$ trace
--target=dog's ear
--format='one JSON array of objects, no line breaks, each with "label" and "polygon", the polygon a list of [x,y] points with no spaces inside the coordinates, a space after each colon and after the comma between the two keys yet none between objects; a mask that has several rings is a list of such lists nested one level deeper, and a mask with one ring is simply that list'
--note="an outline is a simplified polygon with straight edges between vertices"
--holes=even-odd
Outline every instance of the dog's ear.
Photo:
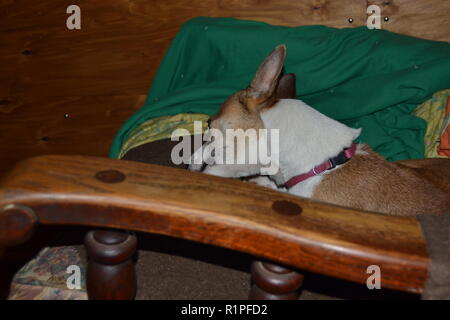
[{"label": "dog's ear", "polygon": [[278,45],[266,58],[257,71],[255,76],[246,91],[246,96],[247,100],[254,100],[258,103],[249,103],[254,106],[263,102],[273,96],[277,87],[279,78],[283,67],[286,54],[286,49],[285,45]]},{"label": "dog's ear", "polygon": [[275,95],[277,99],[295,99],[296,97],[296,78],[295,74],[292,73],[283,75],[279,81],[278,86],[276,90],[276,94]]}]

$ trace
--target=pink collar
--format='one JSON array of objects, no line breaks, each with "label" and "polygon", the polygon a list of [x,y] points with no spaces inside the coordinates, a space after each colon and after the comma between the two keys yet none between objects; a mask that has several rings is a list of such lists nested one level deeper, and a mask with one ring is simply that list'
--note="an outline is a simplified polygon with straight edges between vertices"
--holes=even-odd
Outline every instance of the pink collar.
[{"label": "pink collar", "polygon": [[352,143],[350,147],[345,149],[335,157],[329,159],[323,163],[315,167],[306,173],[295,176],[287,181],[284,185],[287,189],[289,189],[301,182],[311,177],[318,175],[323,172],[334,168],[338,165],[343,164],[349,160],[354,156],[356,149],[356,144]]}]

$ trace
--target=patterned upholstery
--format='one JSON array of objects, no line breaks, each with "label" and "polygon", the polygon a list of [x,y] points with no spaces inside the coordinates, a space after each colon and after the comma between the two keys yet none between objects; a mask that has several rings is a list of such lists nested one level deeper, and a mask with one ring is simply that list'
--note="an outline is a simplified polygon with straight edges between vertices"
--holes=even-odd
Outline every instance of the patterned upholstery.
[{"label": "patterned upholstery", "polygon": [[[47,247],[41,250],[37,256],[18,271],[15,275],[12,282],[8,299],[13,300],[86,300],[87,296],[84,277],[85,273],[85,261],[83,252],[80,246],[65,246],[61,247]],[[67,268],[72,265],[79,266],[81,273],[80,289],[68,289],[67,280],[73,274],[67,272]]]}]

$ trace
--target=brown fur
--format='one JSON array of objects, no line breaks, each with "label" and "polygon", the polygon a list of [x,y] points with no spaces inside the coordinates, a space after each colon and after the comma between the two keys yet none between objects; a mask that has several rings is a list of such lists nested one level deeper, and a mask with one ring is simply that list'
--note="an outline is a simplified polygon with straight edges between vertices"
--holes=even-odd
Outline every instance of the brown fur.
[{"label": "brown fur", "polygon": [[[367,155],[357,154],[348,162],[340,168],[327,174],[316,188],[311,198],[348,207],[394,215],[411,216],[423,213],[443,213],[450,210],[450,190],[446,191],[439,188],[440,183],[436,184],[431,181],[443,180],[443,168],[433,167],[441,173],[437,176],[428,171],[428,175],[435,177],[427,179],[417,170],[404,165],[389,162],[373,151],[365,144],[362,150],[368,153]],[[446,160],[447,166],[445,170],[450,170],[450,161]]]},{"label": "brown fur", "polygon": [[276,92],[276,98],[279,99],[295,99],[296,95],[296,79],[295,74],[289,73],[291,74],[287,74],[283,75],[279,81]]},{"label": "brown fur", "polygon": [[416,174],[427,180],[441,190],[445,192],[450,196],[450,159],[445,159],[434,158],[432,159],[408,160],[398,161],[396,163],[401,166],[405,166],[412,169]]},{"label": "brown fur", "polygon": [[254,112],[248,108],[244,101],[242,97],[247,93],[243,90],[239,91],[228,98],[221,106],[217,115],[211,119],[210,127],[215,129],[219,129],[238,128],[245,130],[250,128],[259,129],[263,128],[263,124],[258,112]]}]

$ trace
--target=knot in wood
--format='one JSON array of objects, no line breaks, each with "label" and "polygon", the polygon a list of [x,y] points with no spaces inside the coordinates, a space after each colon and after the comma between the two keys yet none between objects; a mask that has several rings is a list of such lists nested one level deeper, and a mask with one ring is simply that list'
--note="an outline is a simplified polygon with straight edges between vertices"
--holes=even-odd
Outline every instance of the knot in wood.
[{"label": "knot in wood", "polygon": [[287,216],[294,216],[298,215],[302,212],[302,208],[297,204],[293,202],[285,200],[275,200],[272,205],[272,209],[279,214]]},{"label": "knot in wood", "polygon": [[118,183],[124,181],[126,177],[123,173],[117,170],[106,170],[102,171],[98,171],[96,175],[96,179],[105,183]]}]

